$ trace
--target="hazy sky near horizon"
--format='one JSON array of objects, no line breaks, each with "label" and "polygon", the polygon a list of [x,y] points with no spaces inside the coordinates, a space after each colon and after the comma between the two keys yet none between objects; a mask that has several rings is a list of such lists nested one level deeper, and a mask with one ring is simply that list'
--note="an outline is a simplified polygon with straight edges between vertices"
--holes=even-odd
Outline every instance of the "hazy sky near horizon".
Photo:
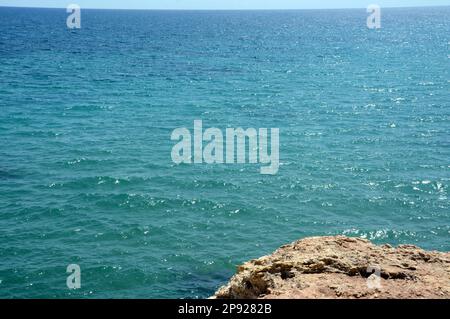
[{"label": "hazy sky near horizon", "polygon": [[342,8],[364,8],[373,3],[385,7],[426,6],[435,6],[450,5],[450,0],[317,0],[313,1],[309,0],[129,0],[125,1],[121,0],[39,0],[0,0],[0,6],[46,7],[52,7],[65,8],[68,4],[73,3],[77,4],[84,8],[148,9],[287,9]]}]

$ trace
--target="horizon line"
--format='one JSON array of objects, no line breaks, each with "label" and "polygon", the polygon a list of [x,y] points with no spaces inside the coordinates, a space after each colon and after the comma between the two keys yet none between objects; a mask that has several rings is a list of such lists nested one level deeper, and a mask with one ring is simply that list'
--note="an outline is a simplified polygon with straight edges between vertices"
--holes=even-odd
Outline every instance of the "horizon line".
[{"label": "horizon line", "polygon": [[[366,7],[353,7],[331,8],[246,8],[236,9],[216,8],[212,9],[202,8],[195,8],[191,9],[183,8],[176,9],[172,8],[105,8],[85,7],[81,7],[81,9],[86,10],[113,10],[136,11],[284,11],[317,10],[359,10],[368,8]],[[430,8],[445,8],[450,7],[450,5],[433,5],[429,6],[425,5],[420,5],[414,6],[379,6],[383,9],[387,9]],[[16,6],[0,5],[0,8],[6,8],[29,9],[60,9],[64,10],[68,7],[50,7]]]}]

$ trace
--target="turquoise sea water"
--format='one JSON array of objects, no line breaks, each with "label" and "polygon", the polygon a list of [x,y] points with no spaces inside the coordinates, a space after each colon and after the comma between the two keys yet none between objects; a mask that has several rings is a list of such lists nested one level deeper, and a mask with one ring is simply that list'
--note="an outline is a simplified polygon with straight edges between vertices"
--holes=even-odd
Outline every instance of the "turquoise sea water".
[{"label": "turquoise sea water", "polygon": [[[192,12],[82,10],[82,29],[67,30],[65,10],[0,8],[0,298],[27,297],[159,298],[207,297],[230,278],[238,263],[266,254],[281,245],[306,236],[343,234],[364,237],[379,243],[408,243],[443,251],[450,249],[450,110],[449,99],[450,75],[450,7],[382,10],[382,30],[367,30],[365,10],[307,11]],[[178,127],[192,128],[194,119],[202,119],[204,127],[280,127],[280,170],[276,176],[259,175],[260,165],[174,165],[171,160],[171,131]],[[73,292],[66,288],[66,266],[74,263],[81,266],[82,289]]]}]

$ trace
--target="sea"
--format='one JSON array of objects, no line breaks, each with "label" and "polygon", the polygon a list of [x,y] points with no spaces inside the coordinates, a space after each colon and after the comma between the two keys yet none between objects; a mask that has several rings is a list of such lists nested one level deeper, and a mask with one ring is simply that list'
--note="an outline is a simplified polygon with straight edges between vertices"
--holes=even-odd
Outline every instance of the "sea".
[{"label": "sea", "polygon": [[[365,238],[379,244],[412,244],[428,250],[448,251],[450,247],[450,7],[381,9],[381,29],[368,29],[366,9],[267,11],[150,11],[81,9],[81,28],[68,29],[66,9],[1,8],[0,16],[0,298],[206,298],[228,281],[240,263],[271,253],[281,245],[310,236],[341,235]],[[170,137],[175,128],[193,129],[194,120],[202,120],[203,128],[279,128],[279,171],[273,175],[261,175],[259,164],[175,164],[170,155],[175,142]],[[68,265],[79,265],[81,289],[68,289]]]}]

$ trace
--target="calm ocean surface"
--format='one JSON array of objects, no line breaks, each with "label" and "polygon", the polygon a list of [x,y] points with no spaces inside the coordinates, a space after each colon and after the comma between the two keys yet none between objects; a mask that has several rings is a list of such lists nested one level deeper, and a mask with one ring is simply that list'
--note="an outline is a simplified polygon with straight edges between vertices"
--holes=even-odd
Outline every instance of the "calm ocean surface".
[{"label": "calm ocean surface", "polygon": [[[450,249],[450,50],[450,8],[383,9],[381,31],[366,29],[366,10],[308,11],[188,12],[142,11],[82,11],[82,29],[67,30],[65,10],[0,8],[0,297],[125,297],[130,298],[207,297],[230,278],[239,263],[268,253],[281,245],[306,236],[343,234],[367,238],[377,243],[407,243],[442,251]],[[260,175],[260,165],[174,165],[171,160],[171,131],[178,127],[192,128],[194,119],[202,119],[204,127],[280,127],[280,169],[276,176]],[[74,292],[66,288],[66,267],[73,263],[81,266],[82,288]]]}]

